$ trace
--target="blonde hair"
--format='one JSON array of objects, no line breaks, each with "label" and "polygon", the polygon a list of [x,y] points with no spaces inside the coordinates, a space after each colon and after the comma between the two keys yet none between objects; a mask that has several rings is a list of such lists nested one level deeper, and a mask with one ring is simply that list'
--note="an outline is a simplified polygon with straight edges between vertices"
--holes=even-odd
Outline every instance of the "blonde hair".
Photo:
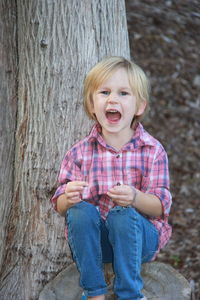
[{"label": "blonde hair", "polygon": [[149,81],[143,70],[135,63],[132,61],[128,60],[123,57],[117,56],[111,56],[105,58],[94,66],[89,72],[86,77],[84,83],[84,89],[83,93],[84,101],[84,108],[87,114],[90,119],[96,120],[95,116],[92,112],[92,108],[93,96],[96,91],[100,85],[110,77],[116,70],[120,68],[124,68],[127,72],[128,77],[130,86],[136,98],[136,109],[138,109],[141,103],[145,101],[146,103],[146,107],[144,112],[142,115],[133,117],[133,122],[141,120],[144,115],[149,108],[149,100],[150,86]]}]

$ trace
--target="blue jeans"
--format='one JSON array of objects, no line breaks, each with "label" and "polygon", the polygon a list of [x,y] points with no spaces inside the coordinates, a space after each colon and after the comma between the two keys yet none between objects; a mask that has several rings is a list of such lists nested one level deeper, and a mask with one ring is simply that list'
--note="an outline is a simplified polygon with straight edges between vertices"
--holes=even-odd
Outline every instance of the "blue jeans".
[{"label": "blue jeans", "polygon": [[85,296],[95,296],[107,293],[107,287],[104,276],[103,263],[112,262],[115,275],[113,289],[119,300],[130,300],[135,299],[140,300],[143,296],[141,292],[143,285],[143,281],[140,274],[142,263],[151,260],[157,250],[158,244],[158,234],[157,230],[153,224],[134,209],[130,207],[126,208],[117,206],[109,211],[106,221],[102,219],[96,207],[89,203],[82,201],[69,209],[66,213],[66,220],[68,227],[68,239],[72,254],[74,260],[80,273],[80,285],[84,290]]}]

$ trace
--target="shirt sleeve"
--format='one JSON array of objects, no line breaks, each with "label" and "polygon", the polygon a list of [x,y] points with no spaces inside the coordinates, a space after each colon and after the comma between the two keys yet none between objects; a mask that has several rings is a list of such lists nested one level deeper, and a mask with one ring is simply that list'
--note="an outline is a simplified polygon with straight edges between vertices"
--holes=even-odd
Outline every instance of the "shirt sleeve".
[{"label": "shirt sleeve", "polygon": [[169,176],[168,159],[167,155],[164,149],[162,149],[154,160],[150,174],[150,176],[149,185],[147,189],[147,193],[152,194],[153,194],[159,198],[162,204],[163,212],[163,217],[168,217],[169,215],[170,210],[172,202],[172,199],[171,194],[169,190],[170,184]]},{"label": "shirt sleeve", "polygon": [[69,181],[82,180],[80,166],[76,161],[73,156],[71,152],[69,150],[65,156],[62,162],[58,178],[58,186],[52,198],[51,199],[52,204],[54,209],[57,210],[57,200],[59,196],[65,192],[66,186]]}]

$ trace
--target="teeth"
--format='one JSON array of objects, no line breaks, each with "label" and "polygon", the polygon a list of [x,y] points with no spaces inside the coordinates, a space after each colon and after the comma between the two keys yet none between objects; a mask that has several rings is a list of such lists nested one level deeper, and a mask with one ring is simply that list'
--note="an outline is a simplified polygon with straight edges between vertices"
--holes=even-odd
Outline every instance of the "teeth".
[{"label": "teeth", "polygon": [[107,110],[107,112],[114,113],[119,112],[116,110]]}]

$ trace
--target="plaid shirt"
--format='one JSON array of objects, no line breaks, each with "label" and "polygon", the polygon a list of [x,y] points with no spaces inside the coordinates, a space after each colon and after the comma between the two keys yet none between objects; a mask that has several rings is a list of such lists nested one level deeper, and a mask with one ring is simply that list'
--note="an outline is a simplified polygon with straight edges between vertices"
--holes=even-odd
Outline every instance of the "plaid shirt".
[{"label": "plaid shirt", "polygon": [[56,210],[56,201],[59,196],[64,193],[67,182],[78,180],[89,182],[89,186],[84,188],[82,199],[89,202],[98,207],[101,217],[105,220],[109,210],[115,205],[112,201],[106,194],[109,189],[119,183],[133,186],[143,192],[155,195],[159,198],[162,204],[163,214],[160,218],[153,218],[146,216],[155,226],[159,233],[159,245],[158,252],[167,242],[171,235],[171,227],[168,223],[168,218],[171,205],[171,195],[169,191],[169,183],[168,160],[166,152],[160,143],[145,131],[142,125],[138,122],[134,135],[129,143],[123,146],[121,150],[117,151],[110,146],[106,144],[101,135],[101,128],[97,123],[92,129],[89,135],[74,145],[66,154],[62,163],[58,179],[59,185],[51,201]]}]

